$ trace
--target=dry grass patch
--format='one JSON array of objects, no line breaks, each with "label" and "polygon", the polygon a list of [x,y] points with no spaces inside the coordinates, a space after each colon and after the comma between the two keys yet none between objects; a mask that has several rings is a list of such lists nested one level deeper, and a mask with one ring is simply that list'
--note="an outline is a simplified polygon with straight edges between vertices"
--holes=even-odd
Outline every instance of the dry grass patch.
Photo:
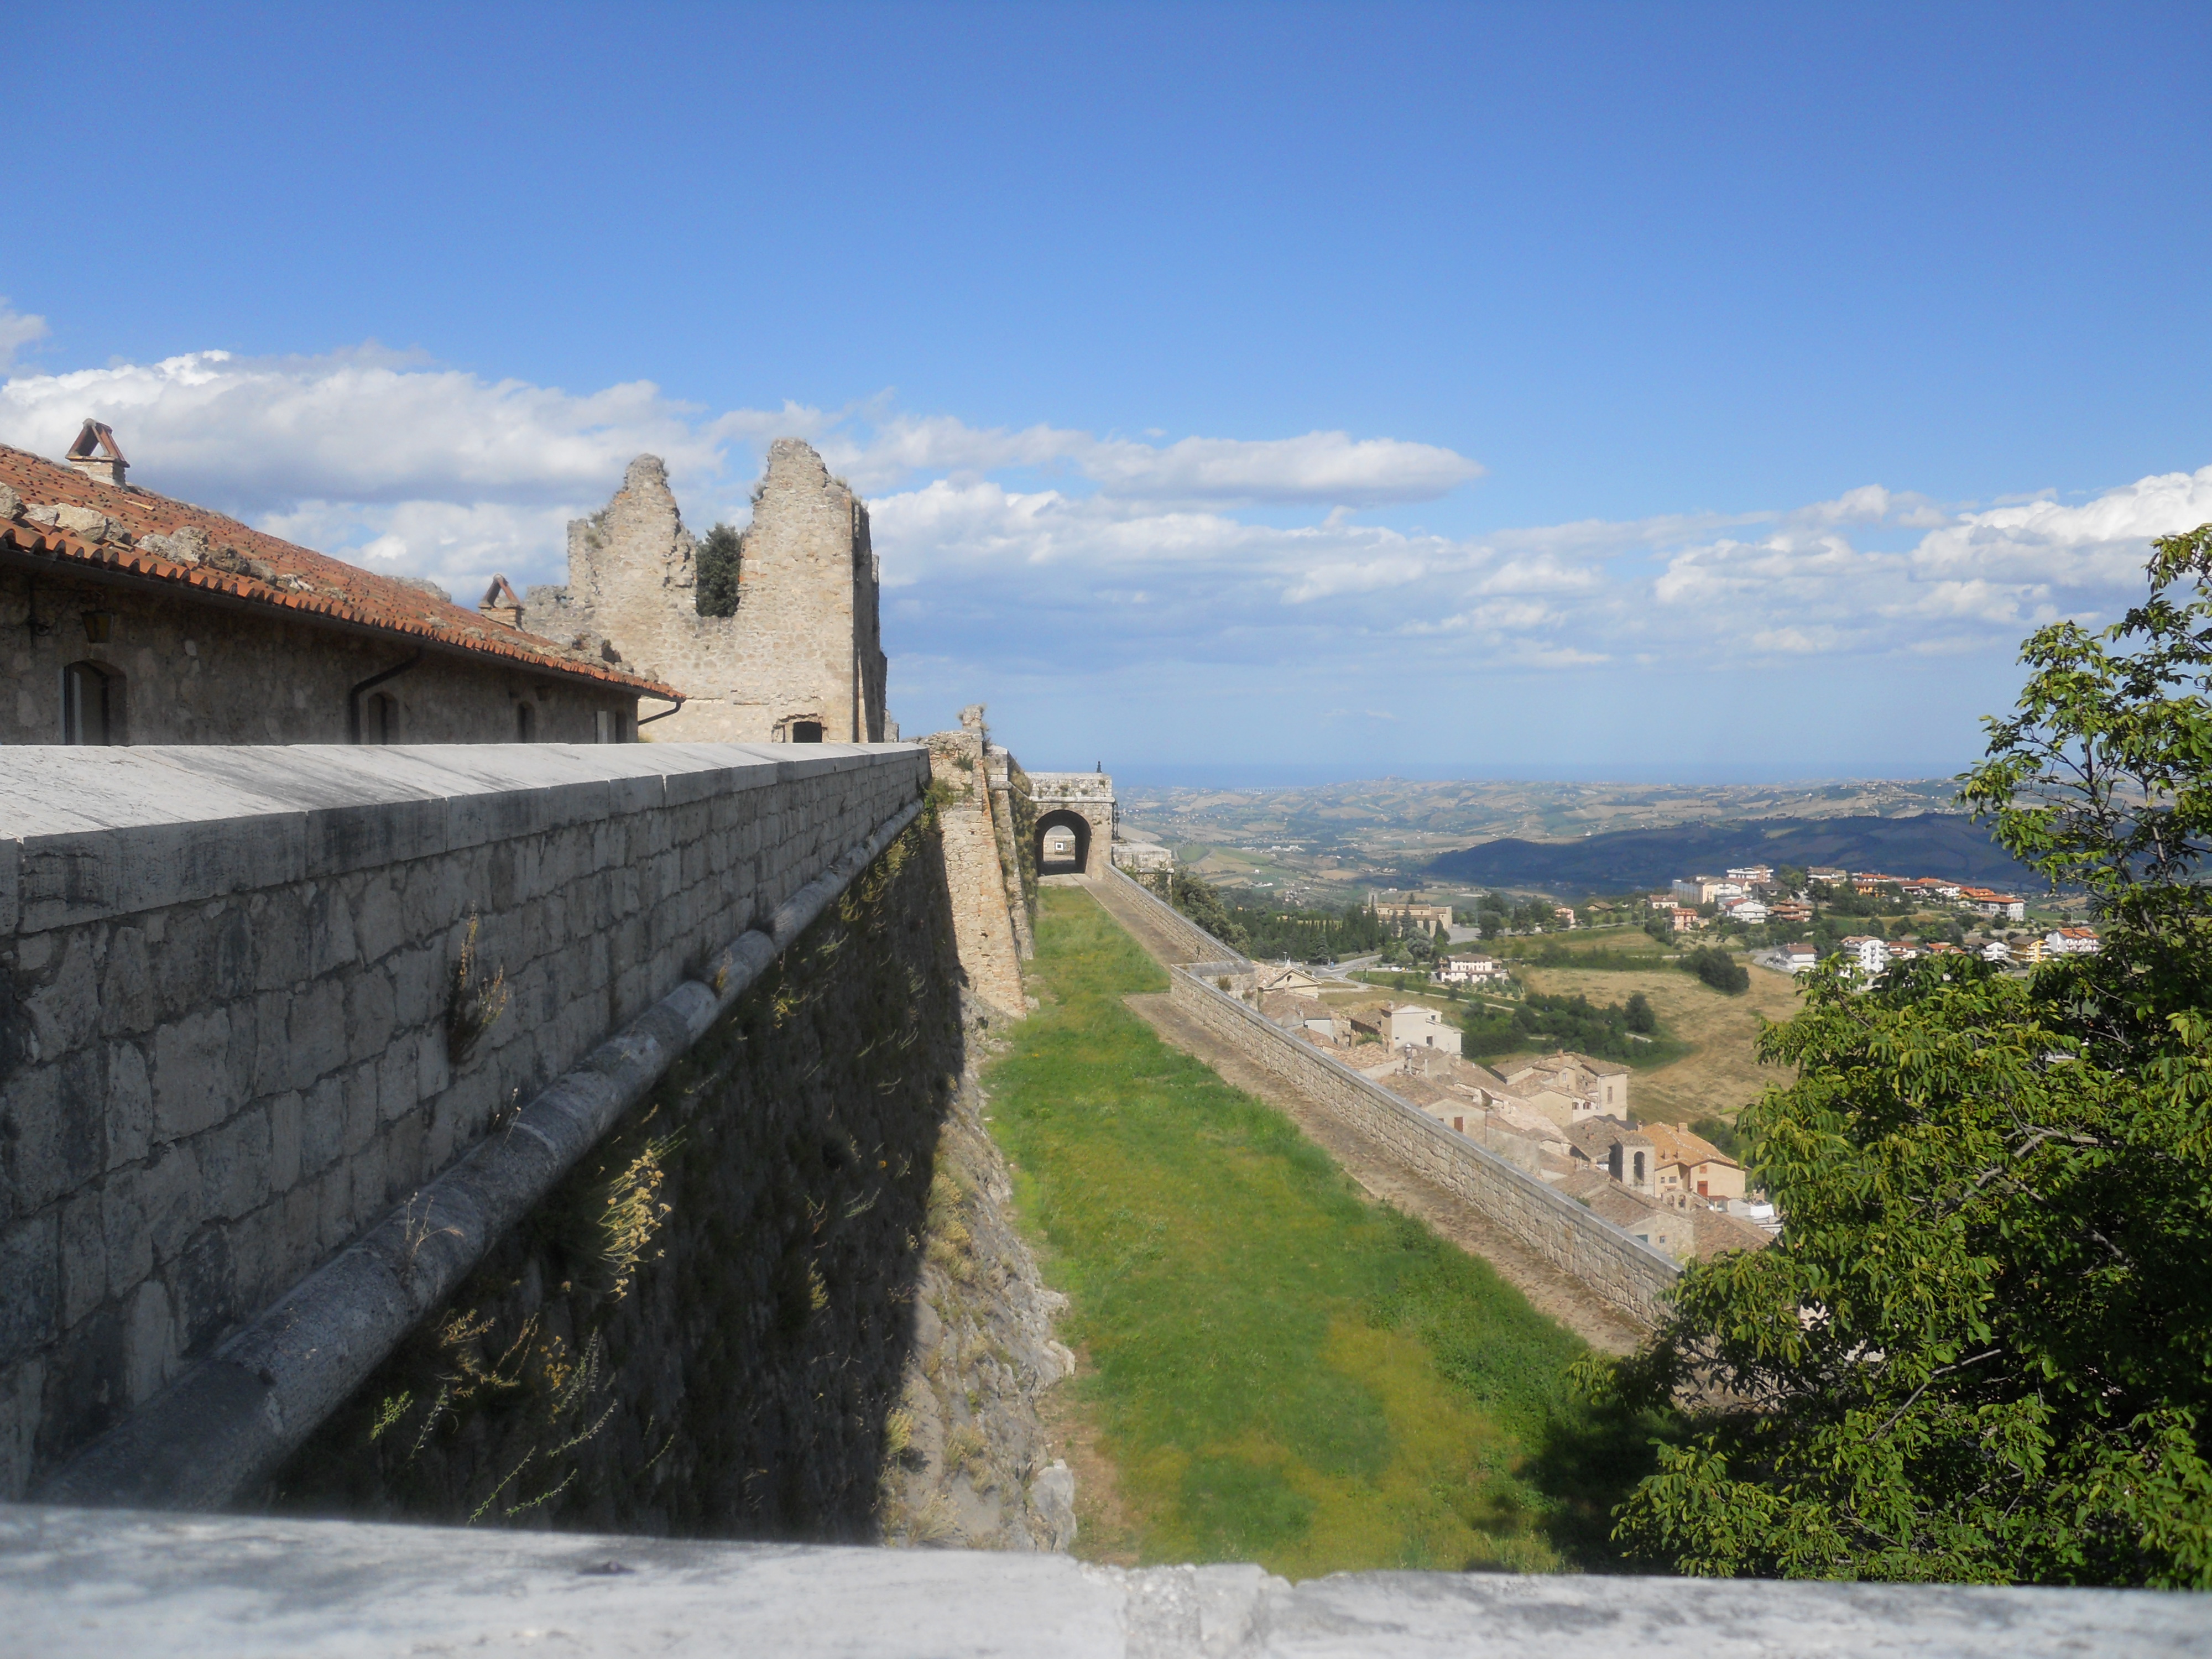
[{"label": "dry grass patch", "polygon": [[1687,1121],[1711,1115],[1730,1120],[1768,1085],[1790,1081],[1788,1070],[1759,1065],[1753,1048],[1762,1019],[1778,1024],[1795,1015],[1801,998],[1791,977],[1753,965],[1750,988],[1741,995],[1724,995],[1675,967],[1642,972],[1531,968],[1520,970],[1531,989],[1554,994],[1582,994],[1594,1000],[1624,1000],[1634,990],[1646,994],[1668,1036],[1692,1045],[1690,1053],[1670,1064],[1634,1073],[1630,1084],[1630,1110],[1639,1118],[1668,1122]]}]

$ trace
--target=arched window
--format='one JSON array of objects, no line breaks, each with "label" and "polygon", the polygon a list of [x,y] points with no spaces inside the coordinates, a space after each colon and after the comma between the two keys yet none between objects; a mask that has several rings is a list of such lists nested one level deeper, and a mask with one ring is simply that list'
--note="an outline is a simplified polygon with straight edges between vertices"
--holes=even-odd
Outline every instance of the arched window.
[{"label": "arched window", "polygon": [[1645,1182],[1645,1154],[1639,1150],[1633,1156],[1633,1184],[1640,1187]]},{"label": "arched window", "polygon": [[70,664],[63,670],[63,743],[70,744],[113,744],[124,742],[123,678],[105,664],[87,660]]},{"label": "arched window", "polygon": [[398,734],[398,707],[395,698],[386,694],[376,693],[368,699],[363,712],[363,741],[373,744],[390,744],[396,741]]},{"label": "arched window", "polygon": [[535,712],[533,705],[527,702],[519,702],[515,707],[516,726],[516,741],[526,744],[535,741]]},{"label": "arched window", "polygon": [[800,720],[792,722],[790,741],[796,743],[821,743],[823,739],[823,726],[820,721]]}]

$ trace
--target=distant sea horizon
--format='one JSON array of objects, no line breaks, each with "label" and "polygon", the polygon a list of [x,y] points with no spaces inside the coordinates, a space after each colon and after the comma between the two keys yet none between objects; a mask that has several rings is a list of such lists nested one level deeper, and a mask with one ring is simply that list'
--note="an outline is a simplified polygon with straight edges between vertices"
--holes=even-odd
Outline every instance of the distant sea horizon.
[{"label": "distant sea horizon", "polygon": [[[1326,787],[1360,782],[1508,782],[1738,787],[1791,784],[1808,787],[1859,781],[1916,782],[1954,777],[1973,763],[1970,758],[1944,768],[1872,763],[1860,768],[1840,767],[1815,771],[1784,764],[1638,763],[1409,766],[1399,762],[1380,768],[1352,763],[1227,763],[1207,764],[1136,763],[1127,767],[1107,765],[1119,788],[1165,788],[1278,789]],[[1042,764],[1032,770],[1073,769]]]}]

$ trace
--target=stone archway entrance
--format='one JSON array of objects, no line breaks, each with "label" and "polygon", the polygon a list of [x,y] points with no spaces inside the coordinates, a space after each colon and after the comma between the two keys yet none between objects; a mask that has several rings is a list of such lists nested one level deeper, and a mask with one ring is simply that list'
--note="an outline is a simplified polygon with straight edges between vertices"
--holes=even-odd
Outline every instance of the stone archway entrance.
[{"label": "stone archway entrance", "polygon": [[1038,874],[1082,873],[1088,869],[1092,830],[1089,820],[1080,812],[1062,809],[1041,813],[1036,823],[1035,854]]}]

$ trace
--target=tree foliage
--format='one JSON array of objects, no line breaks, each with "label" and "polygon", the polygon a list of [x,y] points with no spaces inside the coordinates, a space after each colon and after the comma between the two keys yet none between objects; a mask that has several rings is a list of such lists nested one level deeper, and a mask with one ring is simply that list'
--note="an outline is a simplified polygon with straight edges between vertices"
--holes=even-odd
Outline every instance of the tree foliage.
[{"label": "tree foliage", "polygon": [[2053,882],[2086,888],[2104,927],[2100,954],[2057,960],[2023,979],[1959,956],[1910,962],[1863,992],[1832,967],[1814,975],[1802,1013],[1762,1036],[1763,1057],[1798,1070],[1739,1117],[1753,1168],[1786,1218],[1774,1247],[1696,1263],[1684,1273],[1670,1320],[1640,1355],[1583,1368],[1594,1391],[1680,1412],[1656,1468],[1618,1512],[1616,1538],[1638,1553],[1707,1574],[2212,1587],[2212,1024],[2206,1018],[2212,890],[2194,880],[2212,837],[2212,526],[2157,543],[2148,600],[2102,634],[2061,623],[2026,642],[2029,678],[2014,717],[1989,722],[1989,750],[1960,791],[2008,850]]},{"label": "tree foliage", "polygon": [[1214,887],[1198,877],[1177,872],[1172,884],[1171,899],[1172,906],[1207,933],[1239,952],[1248,950],[1249,941],[1243,926],[1224,904]]},{"label": "tree foliage", "polygon": [[717,524],[696,546],[695,600],[697,614],[708,617],[729,617],[736,614],[739,596],[739,575],[742,551],[742,534],[726,524]]},{"label": "tree foliage", "polygon": [[1748,969],[1729,952],[1712,947],[1700,947],[1684,955],[1679,964],[1708,986],[1729,994],[1739,994],[1748,990],[1750,982]]},{"label": "tree foliage", "polygon": [[[1621,1004],[1595,1005],[1585,995],[1550,994],[1531,992],[1509,1012],[1478,1002],[1462,1018],[1462,1053],[1470,1057],[1491,1057],[1535,1048],[1564,1048],[1613,1060],[1648,1060],[1655,1056],[1653,1046],[1632,1042],[1626,1033],[1638,1030]],[[1658,1030],[1655,1018],[1650,1030]]]}]

